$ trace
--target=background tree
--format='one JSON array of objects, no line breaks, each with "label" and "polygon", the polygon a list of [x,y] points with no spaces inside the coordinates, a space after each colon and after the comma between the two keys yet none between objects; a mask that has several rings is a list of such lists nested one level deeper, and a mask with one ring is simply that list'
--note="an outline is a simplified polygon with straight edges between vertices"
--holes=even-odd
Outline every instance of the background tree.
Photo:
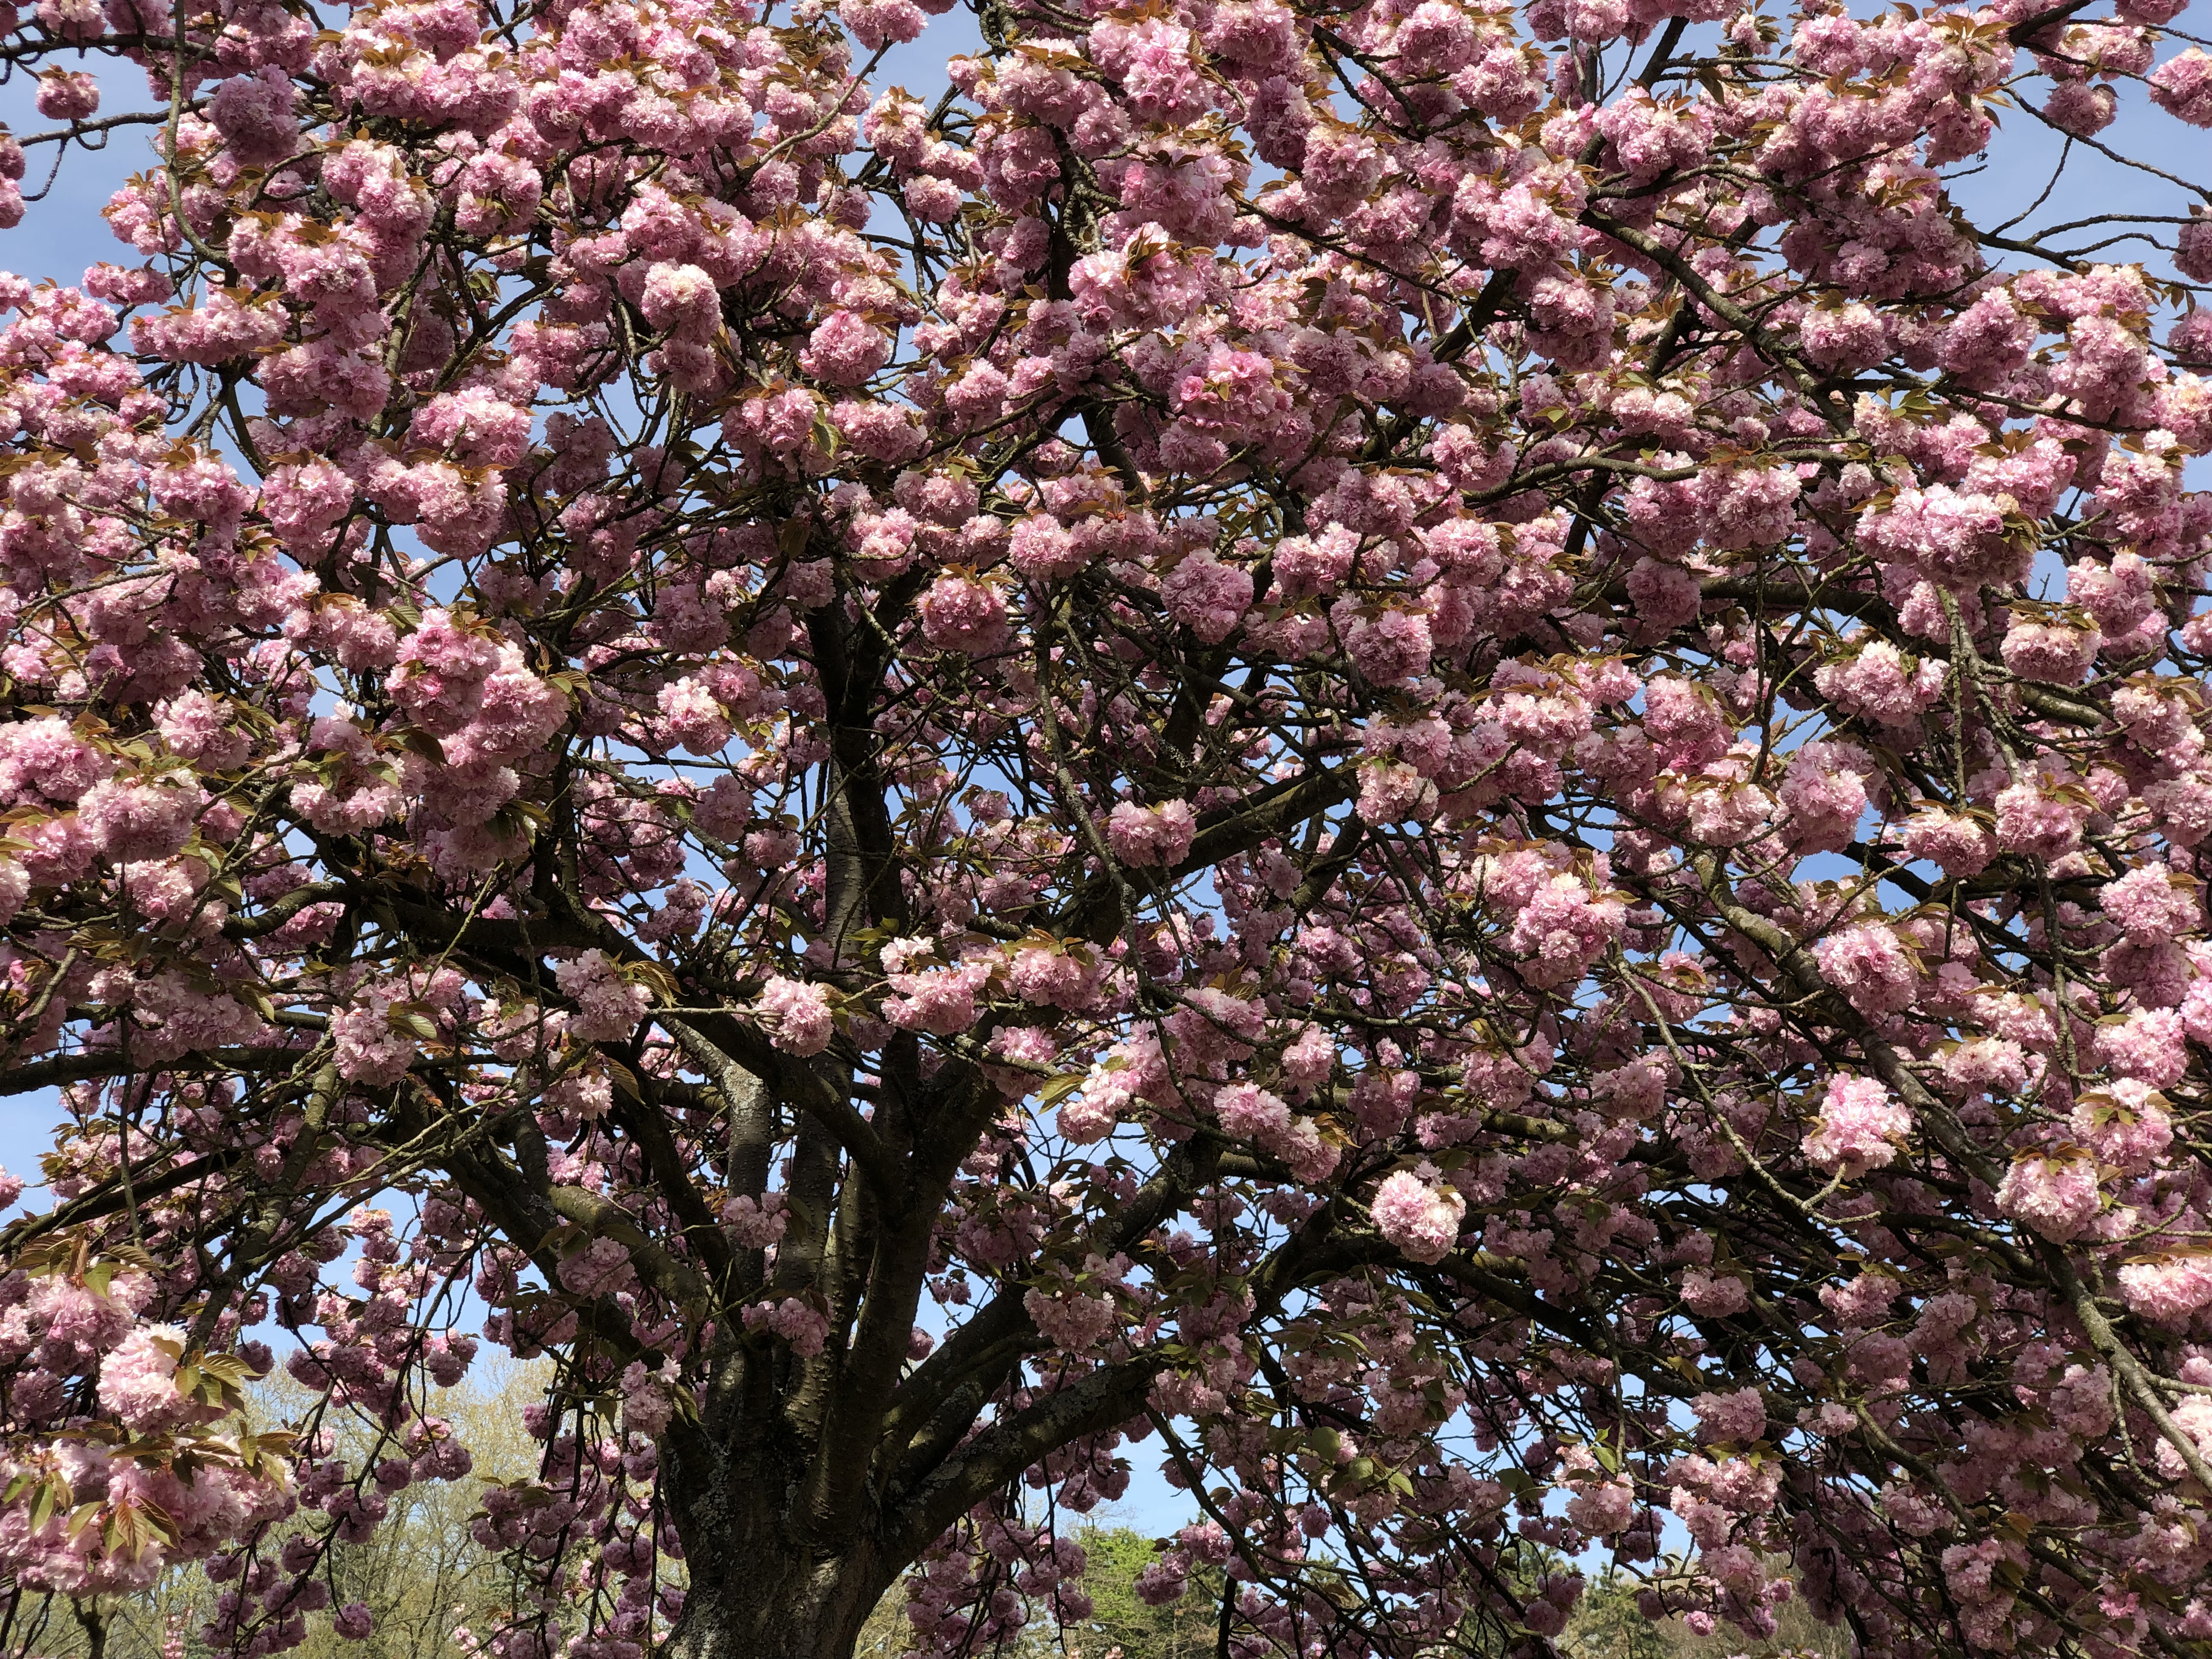
[{"label": "background tree", "polygon": [[1118,1647],[1126,1659],[1201,1659],[1216,1647],[1223,1583],[1219,1571],[1202,1568],[1193,1574],[1186,1594],[1162,1603],[1145,1594],[1156,1580],[1145,1577],[1161,1553],[1156,1540],[1127,1527],[1092,1527],[1077,1534],[1085,1558],[1084,1589],[1092,1605],[1089,1617],[1074,1622],[1062,1639],[1079,1641],[1086,1659],[1099,1659]]},{"label": "background tree", "polygon": [[[385,1520],[362,1541],[332,1547],[328,1574],[336,1606],[360,1605],[368,1611],[370,1633],[349,1642],[326,1620],[313,1621],[301,1651],[307,1659],[460,1659],[456,1629],[486,1632],[497,1628],[512,1609],[513,1586],[501,1551],[486,1547],[480,1518],[489,1493],[530,1480],[538,1469],[538,1447],[524,1427],[521,1412],[544,1393],[543,1363],[481,1363],[471,1376],[436,1399],[439,1413],[471,1454],[469,1478],[398,1485],[395,1470],[387,1476],[395,1487]],[[295,1420],[313,1408],[286,1376],[265,1395],[267,1409],[280,1420]],[[334,1455],[353,1462],[367,1456],[364,1426],[348,1420],[338,1425]]]},{"label": "background tree", "polygon": [[[371,1633],[351,1640],[339,1634],[327,1613],[309,1620],[300,1650],[308,1659],[463,1659],[455,1632],[495,1626],[511,1609],[511,1591],[501,1553],[486,1550],[475,1535],[484,1486],[526,1480],[536,1469],[538,1446],[522,1426],[521,1410],[543,1395],[542,1366],[494,1358],[435,1398],[440,1415],[469,1446],[474,1464],[470,1479],[407,1485],[393,1492],[384,1522],[362,1541],[330,1546],[325,1575],[340,1606],[358,1603],[370,1613]],[[171,1565],[144,1591],[88,1598],[81,1604],[98,1616],[107,1659],[188,1659],[209,1651],[201,1634],[222,1591],[200,1563]],[[17,1647],[53,1659],[72,1659],[88,1650],[86,1634],[66,1600],[33,1596],[29,1619],[41,1634]],[[249,1408],[264,1420],[298,1420],[313,1416],[316,1397],[280,1373],[247,1390]],[[335,1453],[359,1458],[371,1431],[356,1420],[341,1419],[335,1428]],[[312,1535],[312,1511],[281,1522],[266,1540],[277,1552],[291,1539]]]},{"label": "background tree", "polygon": [[1674,1650],[1659,1624],[1646,1618],[1638,1603],[1637,1582],[1622,1573],[1610,1571],[1590,1580],[1573,1612],[1560,1646],[1578,1659],[1663,1659]]},{"label": "background tree", "polygon": [[[68,286],[0,280],[0,767],[6,1088],[63,1091],[46,1206],[0,1233],[0,1558],[13,1613],[137,1592],[195,1560],[216,1588],[200,1642],[255,1658],[378,1626],[354,1570],[416,1486],[469,1477],[471,1451],[438,1403],[486,1340],[544,1366],[526,1478],[484,1488],[477,1544],[501,1556],[495,1659],[842,1659],[902,1576],[917,1651],[981,1654],[1093,1613],[1072,1527],[1157,1459],[1197,1511],[1138,1579],[1147,1606],[1222,1575],[1237,1588],[1217,1653],[1540,1652],[1567,1628],[1588,1559],[1643,1576],[1643,1610],[1769,1635],[1788,1590],[1869,1652],[2201,1653],[2212,1640],[2212,1255],[2207,1246],[2204,565],[2212,509],[2184,472],[2212,443],[2212,229],[2178,173],[2212,113],[2212,64],[2166,0],[1772,15],[1724,0],[981,0],[939,98],[878,85],[877,64],[945,0],[384,0],[325,15],[299,0],[45,0],[0,40],[43,125],[0,149],[0,220],[38,159],[145,141],[150,164],[105,207],[119,254]],[[2052,185],[1978,219],[1966,175],[2044,128],[2066,137]],[[315,1403],[276,1425],[240,1391],[278,1362]]]}]

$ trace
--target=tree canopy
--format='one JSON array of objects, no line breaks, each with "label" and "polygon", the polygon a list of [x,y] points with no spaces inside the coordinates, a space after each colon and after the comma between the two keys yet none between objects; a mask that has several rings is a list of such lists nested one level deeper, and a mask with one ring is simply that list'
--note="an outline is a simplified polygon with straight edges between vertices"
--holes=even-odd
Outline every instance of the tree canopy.
[{"label": "tree canopy", "polygon": [[[220,1590],[198,1644],[252,1659],[375,1632],[348,1568],[417,1485],[472,1479],[469,1435],[440,1406],[487,1344],[542,1365],[529,1476],[482,1483],[474,1536],[514,1589],[470,1638],[495,1659],[841,1659],[895,1586],[918,1655],[984,1655],[1093,1616],[1080,1519],[1157,1464],[1194,1516],[1133,1580],[1147,1607],[1208,1584],[1217,1655],[1547,1654],[1593,1572],[1692,1630],[1770,1634],[1791,1599],[1869,1655],[2212,1655],[2212,945],[2204,940],[2210,501],[2185,476],[2212,445],[2212,197],[2184,176],[2212,125],[2212,66],[2176,0],[1781,10],[1720,0],[46,0],[0,15],[38,129],[0,140],[0,223],[90,212],[68,189],[82,149],[140,145],[147,165],[102,208],[117,247],[72,283],[0,276],[0,1088],[64,1102],[43,1195],[0,1234],[0,1594],[13,1630],[200,1561]],[[887,52],[970,28],[927,96],[884,83]],[[241,1406],[276,1365],[314,1402],[286,1421]]]}]

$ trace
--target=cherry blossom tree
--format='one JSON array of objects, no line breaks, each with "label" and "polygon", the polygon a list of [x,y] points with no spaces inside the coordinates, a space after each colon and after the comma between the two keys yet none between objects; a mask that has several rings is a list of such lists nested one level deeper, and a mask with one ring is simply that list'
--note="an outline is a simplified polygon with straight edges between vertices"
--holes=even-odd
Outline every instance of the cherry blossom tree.
[{"label": "cherry blossom tree", "polygon": [[[476,1539],[505,1562],[501,1615],[465,1638],[493,1659],[836,1659],[897,1584],[921,1653],[978,1656],[1086,1608],[1079,1518],[1156,1464],[1194,1516],[1142,1575],[1148,1601],[1220,1583],[1217,1651],[1244,1656],[1548,1652],[1589,1568],[1636,1576],[1645,1611],[1765,1633],[1793,1594],[1872,1655],[2212,1653],[2212,944],[2205,941],[2211,504],[2185,473],[2212,445],[2212,197],[2177,173],[2212,122],[2212,64],[2170,0],[1771,14],[1723,0],[977,0],[940,97],[883,83],[946,0],[377,0],[349,12],[279,0],[41,0],[0,39],[43,125],[0,143],[0,224],[68,215],[79,149],[148,147],[104,212],[118,246],[73,285],[0,277],[2,1085],[64,1102],[43,1195],[0,1233],[0,1559],[10,1646],[194,1561],[220,1589],[204,1642],[255,1659],[374,1619],[332,1595],[331,1550],[368,1540],[407,1487],[470,1475],[471,1450],[438,1406],[485,1344],[550,1364],[532,1479],[484,1486]],[[280,1364],[315,1403],[283,1424],[241,1410],[248,1378]],[[2047,169],[2052,185],[2008,220],[1969,164]]]}]

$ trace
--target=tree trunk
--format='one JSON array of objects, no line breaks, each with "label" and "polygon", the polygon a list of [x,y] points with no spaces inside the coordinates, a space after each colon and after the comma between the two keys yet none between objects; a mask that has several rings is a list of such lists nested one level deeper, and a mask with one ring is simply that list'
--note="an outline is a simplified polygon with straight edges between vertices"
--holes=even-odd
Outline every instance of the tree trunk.
[{"label": "tree trunk", "polygon": [[662,1646],[660,1659],[850,1659],[863,1626],[887,1586],[885,1577],[872,1562],[848,1556],[805,1560],[776,1551],[732,1550],[687,1554],[691,1582],[679,1620]]},{"label": "tree trunk", "polygon": [[801,1540],[775,1496],[794,1491],[802,1466],[775,1454],[789,1447],[753,1448],[754,1456],[731,1456],[702,1426],[678,1422],[661,1443],[664,1492],[684,1547],[689,1582],[684,1608],[655,1659],[850,1659],[866,1620],[906,1562],[888,1559],[878,1541],[865,1528],[823,1546]]}]

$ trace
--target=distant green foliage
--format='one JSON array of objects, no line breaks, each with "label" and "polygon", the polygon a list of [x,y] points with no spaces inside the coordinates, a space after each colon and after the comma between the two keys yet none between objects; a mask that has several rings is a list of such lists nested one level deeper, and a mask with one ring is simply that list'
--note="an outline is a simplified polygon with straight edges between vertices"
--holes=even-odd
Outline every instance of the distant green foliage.
[{"label": "distant green foliage", "polygon": [[1788,1601],[1777,1609],[1778,1628],[1773,1637],[1757,1640],[1723,1623],[1709,1636],[1698,1636],[1676,1617],[1656,1621],[1645,1618],[1637,1605],[1638,1583],[1626,1574],[1611,1571],[1590,1580],[1559,1644],[1567,1659],[1850,1659],[1855,1650],[1848,1631],[1821,1625],[1799,1600]]},{"label": "distant green foliage", "polygon": [[[366,1641],[347,1642],[332,1632],[330,1609],[313,1615],[295,1659],[463,1659],[453,1632],[464,1624],[488,1632],[509,1601],[507,1575],[473,1540],[469,1530],[487,1479],[514,1479],[535,1474],[537,1446],[522,1426],[518,1405],[542,1392],[543,1380],[525,1365],[487,1361],[463,1384],[433,1399],[430,1409],[454,1423],[477,1460],[471,1475],[457,1481],[416,1484],[391,1496],[388,1520],[363,1545],[335,1547],[327,1563],[333,1609],[356,1601],[369,1606],[375,1625]],[[103,1598],[90,1609],[101,1627],[102,1659],[158,1659],[172,1630],[182,1641],[184,1659],[207,1659],[198,1633],[210,1611],[215,1592],[198,1565],[169,1571],[148,1595]],[[63,1599],[47,1607],[33,1601],[3,1650],[52,1659],[89,1659],[95,1644]],[[279,1373],[255,1390],[248,1408],[258,1425],[289,1421],[310,1400]],[[357,1428],[342,1419],[332,1420],[343,1448]]]},{"label": "distant green foliage", "polygon": [[[360,1600],[372,1607],[376,1629],[365,1643],[346,1643],[331,1632],[328,1613],[315,1616],[300,1659],[463,1659],[453,1631],[464,1623],[488,1631],[501,1606],[505,1577],[468,1534],[483,1477],[511,1479],[528,1473],[531,1446],[500,1400],[507,1389],[532,1386],[509,1372],[479,1376],[441,1402],[442,1413],[466,1426],[482,1462],[467,1480],[412,1487],[394,1497],[392,1518],[368,1543],[333,1553],[333,1607]],[[1180,1601],[1150,1606],[1137,1593],[1138,1579],[1158,1553],[1152,1539],[1125,1525],[1096,1526],[1079,1534],[1088,1561],[1083,1588],[1094,1603],[1090,1618],[1059,1627],[1040,1606],[1016,1643],[976,1659],[1214,1659],[1224,1578],[1217,1569],[1200,1568]],[[1611,1572],[1591,1580],[1557,1645],[1565,1659],[1851,1659],[1849,1634],[1819,1625],[1798,1601],[1783,1605],[1775,1638],[1758,1642],[1725,1626],[1700,1638],[1676,1619],[1652,1622],[1638,1609],[1636,1581]],[[197,1567],[169,1575],[153,1595],[104,1607],[105,1659],[159,1659],[166,1631],[182,1634],[185,1659],[207,1659],[196,1635],[212,1591]],[[856,1644],[856,1659],[896,1659],[911,1644],[902,1615],[903,1590],[892,1589]],[[64,1605],[30,1647],[45,1659],[87,1659],[92,1644]],[[1469,1631],[1457,1654],[1425,1659],[1502,1659],[1511,1644],[1500,1632]],[[1524,1592],[1541,1571],[1564,1564],[1543,1551],[1517,1559],[1506,1574]],[[258,1404],[264,1416],[283,1414],[281,1382]]]},{"label": "distant green foliage", "polygon": [[1079,1536],[1088,1560],[1085,1589],[1095,1602],[1092,1618],[1066,1632],[1072,1644],[1080,1641],[1083,1659],[1100,1659],[1119,1646],[1124,1659],[1195,1659],[1215,1653],[1223,1578],[1218,1571],[1203,1568],[1192,1575],[1189,1589],[1180,1601],[1163,1607],[1148,1606],[1136,1594],[1136,1579],[1157,1555],[1150,1540],[1127,1528],[1094,1528]]}]

